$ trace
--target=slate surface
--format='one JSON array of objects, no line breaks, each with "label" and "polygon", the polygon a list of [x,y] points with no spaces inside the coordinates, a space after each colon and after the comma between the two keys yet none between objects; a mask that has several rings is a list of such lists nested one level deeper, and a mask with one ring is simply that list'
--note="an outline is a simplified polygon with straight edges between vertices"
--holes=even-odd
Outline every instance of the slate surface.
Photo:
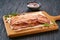
[{"label": "slate surface", "polygon": [[3,19],[2,21],[2,16],[8,14],[15,12],[20,13],[25,12],[29,12],[31,11],[27,9],[29,8],[26,7],[27,2],[34,1],[42,4],[42,5],[41,9],[46,11],[47,12],[51,15],[56,16],[56,15],[60,15],[60,0],[0,0],[0,40],[60,40],[60,21],[56,21],[59,26],[59,30],[58,31],[54,31],[50,32],[42,33],[31,35],[29,35],[21,37],[11,38],[7,37],[6,30],[4,26]]}]

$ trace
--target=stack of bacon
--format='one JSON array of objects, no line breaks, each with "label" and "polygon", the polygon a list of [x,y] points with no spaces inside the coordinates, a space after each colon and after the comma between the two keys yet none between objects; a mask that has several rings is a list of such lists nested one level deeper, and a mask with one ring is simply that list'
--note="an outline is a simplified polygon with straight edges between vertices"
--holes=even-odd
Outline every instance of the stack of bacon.
[{"label": "stack of bacon", "polygon": [[31,27],[41,24],[46,23],[50,23],[50,20],[46,17],[37,13],[36,14],[32,13],[33,14],[27,14],[16,16],[11,18],[10,24],[13,28],[13,29],[17,30],[18,29],[24,28]]}]

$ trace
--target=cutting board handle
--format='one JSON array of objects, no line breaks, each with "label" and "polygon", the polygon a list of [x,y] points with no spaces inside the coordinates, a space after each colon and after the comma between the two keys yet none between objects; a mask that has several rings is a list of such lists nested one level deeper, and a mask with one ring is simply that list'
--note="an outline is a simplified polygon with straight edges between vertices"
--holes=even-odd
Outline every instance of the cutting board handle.
[{"label": "cutting board handle", "polygon": [[55,21],[58,20],[60,20],[60,15],[56,16],[51,16]]}]

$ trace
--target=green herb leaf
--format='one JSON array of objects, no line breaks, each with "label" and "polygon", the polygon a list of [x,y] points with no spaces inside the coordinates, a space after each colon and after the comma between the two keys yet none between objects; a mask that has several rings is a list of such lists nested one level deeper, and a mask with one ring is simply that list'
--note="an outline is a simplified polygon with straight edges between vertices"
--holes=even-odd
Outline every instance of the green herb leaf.
[{"label": "green herb leaf", "polygon": [[50,26],[50,24],[46,23],[44,24],[42,24],[46,27]]},{"label": "green herb leaf", "polygon": [[10,15],[5,15],[6,20],[9,16]]},{"label": "green herb leaf", "polygon": [[12,13],[9,15],[14,16],[18,15],[16,14],[18,13]]}]

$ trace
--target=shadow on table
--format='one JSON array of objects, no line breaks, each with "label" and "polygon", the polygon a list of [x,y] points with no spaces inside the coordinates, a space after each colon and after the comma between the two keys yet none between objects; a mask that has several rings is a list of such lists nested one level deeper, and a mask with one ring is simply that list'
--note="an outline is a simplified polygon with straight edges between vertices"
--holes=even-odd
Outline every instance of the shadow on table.
[{"label": "shadow on table", "polygon": [[33,10],[27,9],[26,13],[27,12],[32,12],[43,11],[41,9],[37,10]]}]

